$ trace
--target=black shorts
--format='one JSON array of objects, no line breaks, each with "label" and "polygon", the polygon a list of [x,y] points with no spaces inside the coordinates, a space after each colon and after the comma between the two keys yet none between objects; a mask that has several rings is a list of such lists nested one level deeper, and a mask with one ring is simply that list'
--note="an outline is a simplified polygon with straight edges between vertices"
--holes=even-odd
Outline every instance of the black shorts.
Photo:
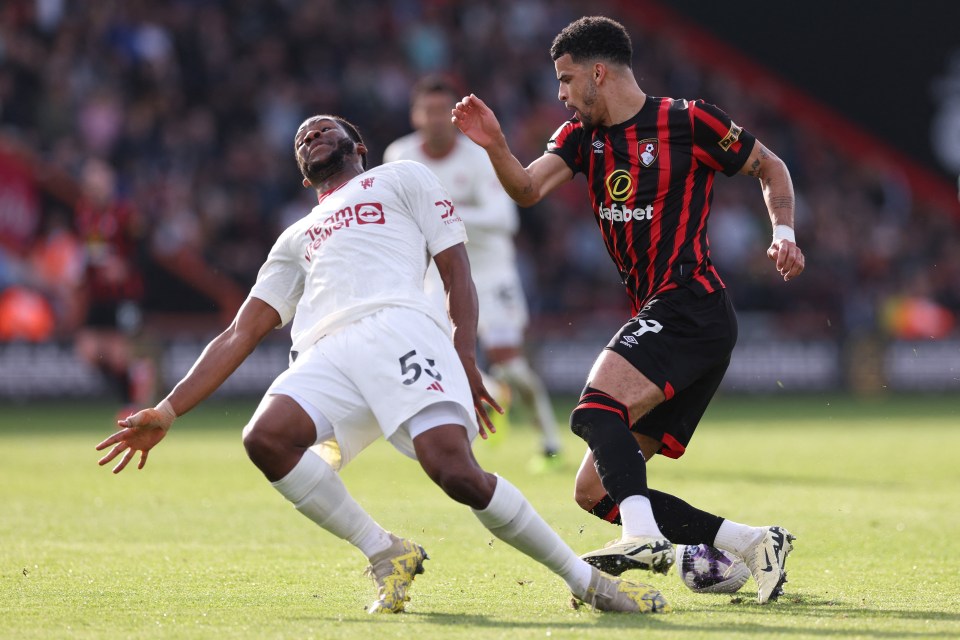
[{"label": "black shorts", "polygon": [[142,324],[142,313],[138,304],[131,300],[119,300],[115,301],[97,301],[90,304],[84,324],[88,327],[100,329],[115,329],[123,333],[131,335],[137,333]]},{"label": "black shorts", "polygon": [[666,400],[631,425],[631,431],[649,436],[662,442],[661,454],[675,458],[682,455],[727,369],[737,337],[737,322],[734,310],[725,289],[701,297],[687,289],[680,288],[660,294],[623,326],[606,347],[622,356],[663,391]]}]

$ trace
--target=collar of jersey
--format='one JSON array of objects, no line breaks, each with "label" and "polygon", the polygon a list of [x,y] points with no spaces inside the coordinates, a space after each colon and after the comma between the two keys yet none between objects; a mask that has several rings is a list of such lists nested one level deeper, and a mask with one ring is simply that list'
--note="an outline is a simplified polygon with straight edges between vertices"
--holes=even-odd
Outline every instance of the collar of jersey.
[{"label": "collar of jersey", "polygon": [[631,126],[637,123],[645,112],[649,111],[648,106],[652,101],[659,101],[659,98],[648,95],[642,107],[633,116],[622,122],[607,126],[598,126],[597,129],[602,129],[606,131],[621,129]]},{"label": "collar of jersey", "polygon": [[318,195],[318,203],[322,203],[324,199],[330,195],[343,187],[351,181],[348,180],[329,190]]}]

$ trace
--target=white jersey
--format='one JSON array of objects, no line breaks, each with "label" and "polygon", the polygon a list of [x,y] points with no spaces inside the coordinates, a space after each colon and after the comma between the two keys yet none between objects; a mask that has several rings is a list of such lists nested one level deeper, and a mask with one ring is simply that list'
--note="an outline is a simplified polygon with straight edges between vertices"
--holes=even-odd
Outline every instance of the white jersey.
[{"label": "white jersey", "polygon": [[428,315],[441,327],[449,327],[446,315],[429,300],[423,290],[424,274],[432,256],[466,240],[465,228],[447,193],[434,174],[419,163],[403,161],[385,164],[360,174],[338,188],[319,196],[319,204],[306,216],[288,227],[276,241],[250,293],[276,309],[284,326],[293,319],[292,332],[293,352],[304,352],[320,338],[387,306],[412,308]]},{"label": "white jersey", "polygon": [[[469,240],[466,247],[479,300],[478,337],[485,348],[519,346],[528,320],[527,306],[518,270],[513,236],[518,229],[518,213],[515,203],[502,188],[485,151],[459,135],[451,152],[442,158],[433,158],[424,154],[421,134],[415,132],[397,140],[387,147],[384,156],[387,160],[409,159],[419,162],[435,173],[450,195],[466,227]],[[445,297],[442,282],[435,265],[430,265],[423,285],[428,296],[438,308],[445,309]]]},{"label": "white jersey", "polygon": [[487,278],[487,273],[503,271],[505,265],[514,269],[515,258],[514,235],[518,228],[518,213],[515,203],[502,188],[485,151],[459,135],[452,151],[443,158],[432,158],[424,153],[420,133],[414,132],[395,141],[388,146],[384,154],[384,161],[413,160],[424,165],[434,172],[448,192],[466,226],[469,239],[467,249],[474,278],[478,283]]}]

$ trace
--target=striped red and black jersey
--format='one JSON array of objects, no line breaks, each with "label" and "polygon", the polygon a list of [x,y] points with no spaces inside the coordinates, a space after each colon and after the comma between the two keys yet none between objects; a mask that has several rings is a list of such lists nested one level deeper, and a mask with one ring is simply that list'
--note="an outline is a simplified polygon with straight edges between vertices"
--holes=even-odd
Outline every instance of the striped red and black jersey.
[{"label": "striped red and black jersey", "polygon": [[109,303],[126,300],[141,300],[144,294],[144,283],[137,259],[137,233],[139,224],[136,213],[129,205],[117,202],[105,207],[98,207],[81,200],[75,211],[75,225],[79,238],[84,244],[87,266],[84,281],[91,300],[100,303]]},{"label": "striped red and black jersey", "polygon": [[743,167],[755,144],[755,137],[732,121],[720,108],[704,102],[648,96],[641,110],[629,120],[616,125],[586,130],[576,118],[566,122],[552,135],[546,150],[561,157],[573,172],[586,175],[594,214],[608,250],[630,295],[634,315],[654,296],[671,289],[685,286],[702,296],[725,287],[710,259],[707,226],[715,172],[733,175]]}]

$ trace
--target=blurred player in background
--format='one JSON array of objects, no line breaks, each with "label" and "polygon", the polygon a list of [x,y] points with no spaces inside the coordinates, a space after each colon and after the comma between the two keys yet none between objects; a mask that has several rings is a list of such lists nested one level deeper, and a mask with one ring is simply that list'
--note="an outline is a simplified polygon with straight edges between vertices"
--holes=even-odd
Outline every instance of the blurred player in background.
[{"label": "blurred player in background", "polygon": [[[411,97],[411,123],[416,131],[395,141],[387,147],[383,157],[386,162],[404,159],[420,162],[432,170],[449,193],[466,228],[468,236],[467,250],[479,300],[478,336],[490,374],[497,382],[515,392],[533,411],[535,421],[542,434],[542,452],[546,461],[554,460],[560,451],[560,440],[551,402],[542,382],[530,365],[523,352],[523,336],[528,320],[528,310],[516,261],[514,236],[518,228],[517,207],[500,185],[486,154],[479,148],[463,138],[450,120],[450,110],[457,100],[458,94],[451,83],[439,76],[427,76],[414,85]],[[443,286],[437,270],[433,265],[428,271],[424,288],[442,309],[445,305]]]},{"label": "blurred player in background", "polygon": [[155,373],[152,361],[135,355],[134,338],[142,326],[141,302],[144,294],[144,282],[139,263],[145,225],[135,209],[118,197],[116,173],[104,160],[89,158],[82,167],[79,183],[80,193],[74,214],[74,226],[83,250],[86,267],[81,287],[81,303],[85,309],[85,320],[76,335],[76,349],[81,358],[100,369],[113,384],[125,406],[120,412],[129,415],[131,405],[142,406],[153,401]]},{"label": "blurred player in background", "polygon": [[604,17],[587,17],[569,24],[555,39],[551,48],[561,101],[576,114],[551,137],[545,154],[524,168],[510,150],[494,114],[477,96],[465,96],[453,111],[454,122],[471,139],[486,150],[505,189],[520,205],[531,206],[579,172],[586,176],[596,221],[632,302],[634,316],[621,328],[596,360],[579,403],[571,415],[571,428],[589,447],[577,476],[575,493],[578,504],[606,521],[622,520],[622,538],[583,557],[606,572],[640,568],[666,572],[675,560],[671,543],[715,545],[745,560],[757,583],[759,603],[778,598],[786,581],[785,564],[793,536],[781,527],[749,527],[694,508],[678,498],[648,488],[646,466],[656,453],[675,458],[682,455],[728,366],[737,335],[737,321],[723,284],[709,257],[707,222],[716,172],[758,177],[773,229],[773,239],[766,253],[786,281],[802,273],[805,260],[794,239],[794,195],[790,174],[782,161],[717,107],[702,102],[646,96],[632,72],[632,43],[623,25]]},{"label": "blurred player in background", "polygon": [[[113,447],[99,462],[104,465],[123,453],[113,472],[121,472],[139,450],[141,469],[151,448],[163,439],[175,418],[193,408],[221,385],[271,331],[292,321],[291,366],[274,381],[245,429],[243,439],[249,457],[283,496],[314,523],[355,546],[366,555],[379,593],[370,613],[403,611],[410,586],[427,558],[422,546],[384,530],[350,496],[336,472],[381,435],[402,452],[418,460],[425,472],[453,499],[469,506],[491,533],[551,569],[567,583],[574,597],[599,609],[648,613],[670,609],[657,589],[604,574],[576,556],[509,481],[481,470],[472,453],[471,440],[490,425],[483,402],[496,406],[482,382],[476,363],[477,299],[466,251],[464,226],[437,177],[417,162],[394,162],[366,171],[366,148],[356,127],[337,116],[315,116],[301,123],[293,142],[304,186],[316,189],[319,205],[279,236],[234,322],[208,345],[191,369],[160,404],[118,422],[122,429],[96,446],[98,450]],[[437,263],[448,296],[447,314],[431,303],[422,289],[429,256]],[[332,443],[338,455],[325,457],[310,447]]]}]

